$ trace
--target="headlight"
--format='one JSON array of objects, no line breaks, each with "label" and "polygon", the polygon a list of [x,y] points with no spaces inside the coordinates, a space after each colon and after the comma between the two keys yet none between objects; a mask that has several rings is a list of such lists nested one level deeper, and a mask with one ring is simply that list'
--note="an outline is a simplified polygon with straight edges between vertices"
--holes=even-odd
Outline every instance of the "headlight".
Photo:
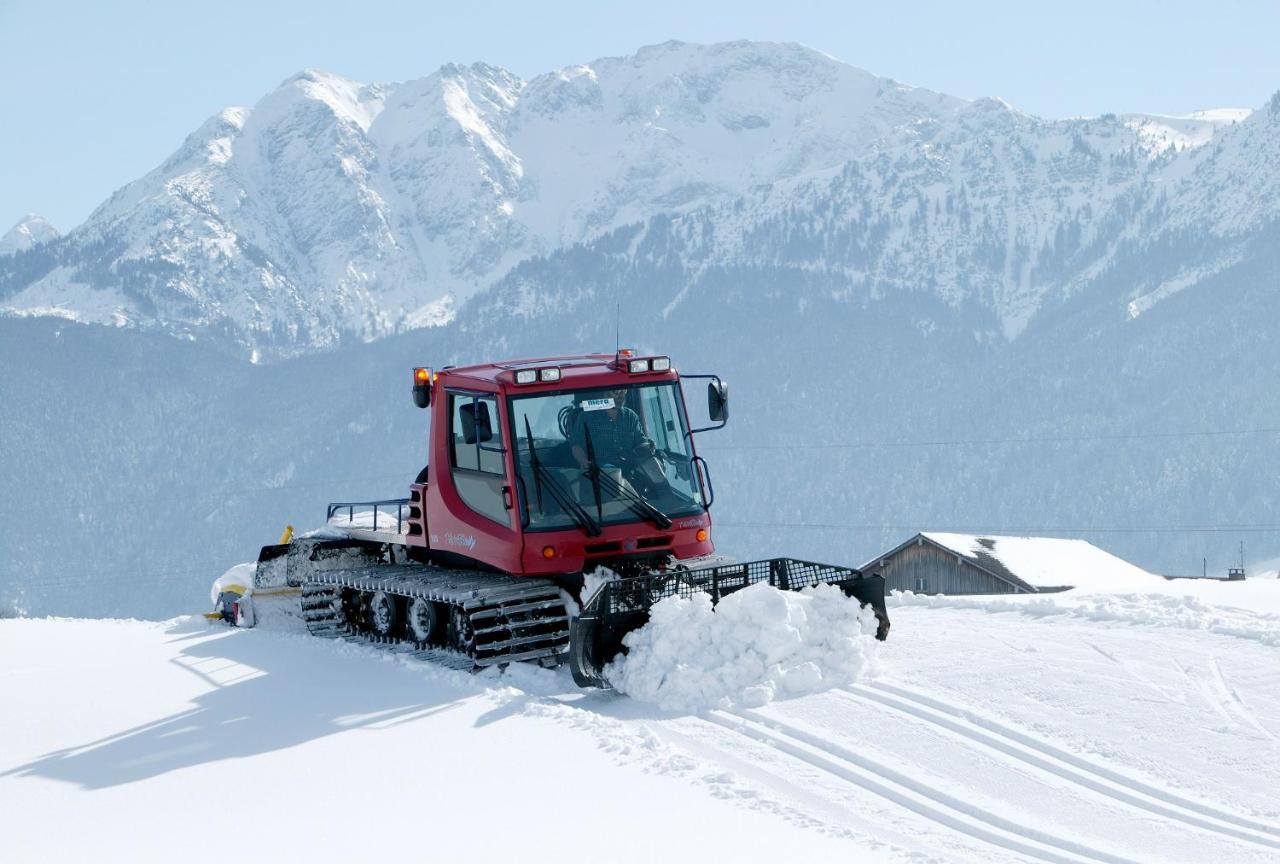
[{"label": "headlight", "polygon": [[561,370],[557,367],[539,369],[539,379],[543,382],[554,382],[561,380]]},{"label": "headlight", "polygon": [[669,371],[671,367],[671,362],[669,357],[657,357],[652,359],[651,364],[652,371],[657,372],[662,372]]},{"label": "headlight", "polygon": [[629,361],[628,368],[630,373],[635,374],[649,371],[650,365],[650,361],[647,359],[634,359]]},{"label": "headlight", "polygon": [[518,370],[515,374],[515,383],[521,385],[534,383],[537,379],[537,370],[526,369],[524,370]]}]

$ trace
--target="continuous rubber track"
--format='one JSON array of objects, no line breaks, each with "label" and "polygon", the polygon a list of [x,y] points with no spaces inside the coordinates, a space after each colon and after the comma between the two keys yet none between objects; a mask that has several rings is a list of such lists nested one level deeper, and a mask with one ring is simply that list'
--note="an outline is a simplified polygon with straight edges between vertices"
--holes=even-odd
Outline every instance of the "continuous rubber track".
[{"label": "continuous rubber track", "polygon": [[[569,618],[558,586],[550,580],[512,577],[475,571],[435,570],[413,565],[377,565],[367,567],[321,571],[310,574],[302,586],[301,606],[308,631],[319,637],[347,639],[411,649],[416,655],[454,668],[475,669],[516,661],[557,659],[569,649]],[[380,591],[408,601],[419,598],[440,604],[443,612],[456,610],[466,616],[475,639],[463,649],[412,640],[402,622],[395,635],[385,636],[369,631],[354,613],[351,594]]]}]

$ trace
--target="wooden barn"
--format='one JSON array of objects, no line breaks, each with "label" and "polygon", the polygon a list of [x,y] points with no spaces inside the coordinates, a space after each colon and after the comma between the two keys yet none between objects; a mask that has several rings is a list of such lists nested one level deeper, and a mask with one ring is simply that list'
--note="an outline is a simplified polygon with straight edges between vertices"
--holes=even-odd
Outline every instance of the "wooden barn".
[{"label": "wooden barn", "polygon": [[877,572],[885,577],[887,590],[911,591],[920,594],[985,594],[1058,592],[1076,587],[1097,590],[1151,587],[1164,580],[1083,540],[1051,538],[969,535],[924,531],[862,566],[864,572]]}]

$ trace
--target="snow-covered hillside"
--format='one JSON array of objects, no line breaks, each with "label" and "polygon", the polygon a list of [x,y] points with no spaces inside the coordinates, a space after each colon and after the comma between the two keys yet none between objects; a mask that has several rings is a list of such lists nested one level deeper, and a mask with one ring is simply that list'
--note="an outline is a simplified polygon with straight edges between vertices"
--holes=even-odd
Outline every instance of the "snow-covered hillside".
[{"label": "snow-covered hillside", "polygon": [[0,833],[0,856],[7,860],[221,861],[238,854],[283,861],[400,856],[429,847],[434,856],[560,862],[593,850],[610,861],[699,860],[715,856],[737,861],[817,860],[991,862],[1266,862],[1280,856],[1280,697],[1274,675],[1280,623],[1280,583],[1176,584],[1154,594],[992,598],[899,598],[892,606],[894,634],[855,683],[758,707],[725,707],[670,713],[616,693],[575,690],[566,672],[523,667],[472,677],[366,647],[265,630],[236,631],[190,619],[168,621],[0,620],[0,676],[5,682],[6,735],[0,740],[0,808],[16,817]]}]

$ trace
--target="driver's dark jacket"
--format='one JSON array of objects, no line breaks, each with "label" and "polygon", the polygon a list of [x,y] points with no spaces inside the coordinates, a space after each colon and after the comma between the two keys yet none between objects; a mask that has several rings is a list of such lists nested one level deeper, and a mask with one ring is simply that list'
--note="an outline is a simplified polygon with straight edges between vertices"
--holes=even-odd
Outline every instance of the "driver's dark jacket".
[{"label": "driver's dark jacket", "polygon": [[611,419],[607,410],[581,411],[575,419],[570,430],[570,441],[587,452],[585,432],[589,431],[597,465],[620,465],[638,455],[636,451],[643,447],[645,453],[651,452],[653,446],[644,434],[640,418],[636,412],[624,406],[616,412],[615,418]]}]

